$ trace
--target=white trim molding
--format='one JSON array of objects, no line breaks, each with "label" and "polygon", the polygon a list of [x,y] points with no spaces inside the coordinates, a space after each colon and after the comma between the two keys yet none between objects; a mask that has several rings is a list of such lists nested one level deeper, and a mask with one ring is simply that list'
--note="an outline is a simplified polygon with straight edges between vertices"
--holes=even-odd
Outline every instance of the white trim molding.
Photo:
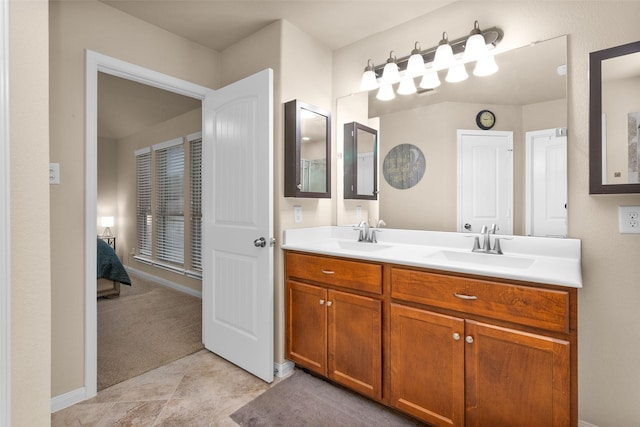
[{"label": "white trim molding", "polygon": [[10,123],[9,74],[9,0],[0,0],[0,53],[0,427],[11,426],[11,350],[10,339],[11,321],[10,286],[11,282],[10,265],[10,157],[10,136],[9,127]]},{"label": "white trim molding", "polygon": [[71,398],[64,399],[65,403],[76,403],[95,396],[97,392],[97,296],[95,272],[97,267],[95,239],[97,235],[97,132],[98,71],[183,95],[202,100],[211,90],[207,88],[102,54],[87,50],[85,76],[86,87],[85,120],[86,124],[85,169],[85,246],[85,361],[84,377],[85,382],[83,390],[84,395],[77,391],[71,392]]}]

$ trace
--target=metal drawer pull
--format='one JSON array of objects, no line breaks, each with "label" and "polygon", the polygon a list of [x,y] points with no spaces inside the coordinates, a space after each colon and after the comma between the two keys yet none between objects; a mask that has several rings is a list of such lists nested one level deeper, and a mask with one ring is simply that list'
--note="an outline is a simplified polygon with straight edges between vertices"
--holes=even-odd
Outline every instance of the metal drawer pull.
[{"label": "metal drawer pull", "polygon": [[335,272],[330,270],[321,270],[322,273],[329,275],[335,274]]},{"label": "metal drawer pull", "polygon": [[327,301],[326,305],[329,307],[333,304],[332,303],[331,301]]},{"label": "metal drawer pull", "polygon": [[477,296],[472,295],[468,295],[456,293],[453,293],[453,295],[457,298],[468,300],[477,300]]},{"label": "metal drawer pull", "polygon": [[321,299],[320,300],[320,305],[323,305],[325,302],[325,300]]}]

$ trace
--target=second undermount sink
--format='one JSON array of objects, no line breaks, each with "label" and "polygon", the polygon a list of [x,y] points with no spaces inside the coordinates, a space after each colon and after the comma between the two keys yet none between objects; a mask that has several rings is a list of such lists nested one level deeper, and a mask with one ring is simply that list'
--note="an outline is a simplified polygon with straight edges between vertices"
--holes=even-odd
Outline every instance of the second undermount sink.
[{"label": "second undermount sink", "polygon": [[464,264],[472,264],[481,265],[489,267],[496,267],[520,269],[528,269],[536,260],[532,258],[522,257],[508,255],[486,254],[488,253],[441,250],[427,256],[431,259],[447,261]]}]

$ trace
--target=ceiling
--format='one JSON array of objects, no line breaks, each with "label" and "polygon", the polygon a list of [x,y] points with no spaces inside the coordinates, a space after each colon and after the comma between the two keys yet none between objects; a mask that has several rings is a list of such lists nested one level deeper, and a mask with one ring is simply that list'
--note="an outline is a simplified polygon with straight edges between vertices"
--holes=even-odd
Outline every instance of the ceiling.
[{"label": "ceiling", "polygon": [[[178,35],[217,51],[221,51],[277,20],[284,19],[306,32],[331,49],[335,50],[377,33],[404,23],[453,2],[449,0],[421,0],[415,1],[393,0],[297,0],[293,1],[245,0],[99,0],[103,3]],[[123,79],[100,73],[98,99],[98,137],[119,139],[199,107],[199,101]]]},{"label": "ceiling", "polygon": [[103,3],[178,35],[217,51],[221,51],[281,18],[286,20],[315,38],[332,50],[340,48],[377,33],[399,25],[454,2],[453,0],[303,0],[276,1],[266,0],[99,0]]}]

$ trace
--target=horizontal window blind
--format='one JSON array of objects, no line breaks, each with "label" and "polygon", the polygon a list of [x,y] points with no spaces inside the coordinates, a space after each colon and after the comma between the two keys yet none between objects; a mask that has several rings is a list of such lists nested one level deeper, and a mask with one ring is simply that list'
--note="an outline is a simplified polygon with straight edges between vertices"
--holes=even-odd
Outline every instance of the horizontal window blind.
[{"label": "horizontal window blind", "polygon": [[196,271],[201,272],[202,268],[201,246],[202,244],[202,213],[201,209],[202,177],[202,137],[190,141],[190,193],[191,205],[190,209],[191,227],[191,255],[192,263],[191,268]]},{"label": "horizontal window blind", "polygon": [[136,211],[137,239],[138,252],[142,255],[151,256],[152,225],[151,192],[151,154],[150,150],[136,152],[136,186],[137,190]]},{"label": "horizontal window blind", "polygon": [[156,204],[156,227],[155,256],[158,259],[182,265],[184,261],[184,147],[181,143],[176,145],[170,144],[165,144],[159,148],[154,146],[156,173],[156,184],[155,188]]}]

